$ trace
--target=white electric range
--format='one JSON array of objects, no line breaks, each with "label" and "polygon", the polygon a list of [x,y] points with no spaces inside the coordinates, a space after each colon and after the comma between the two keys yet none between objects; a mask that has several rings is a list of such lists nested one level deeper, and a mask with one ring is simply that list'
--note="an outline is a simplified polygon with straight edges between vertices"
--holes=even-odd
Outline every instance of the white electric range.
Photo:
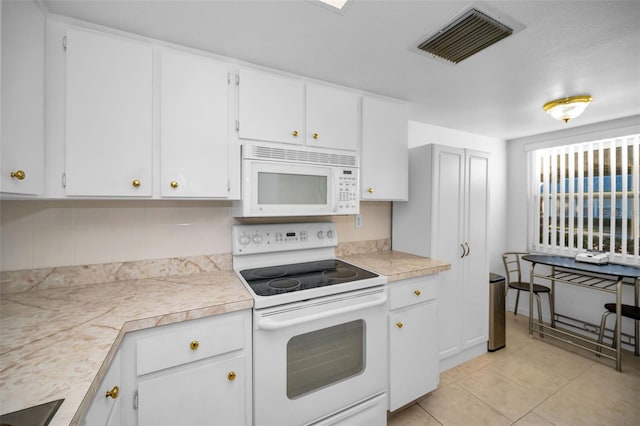
[{"label": "white electric range", "polygon": [[254,424],[262,426],[274,425],[336,424],[348,418],[349,424],[386,425],[387,390],[387,298],[386,277],[337,259],[334,252],[338,242],[335,222],[315,222],[256,225],[237,225],[232,228],[234,270],[254,299],[253,337],[254,358]]}]

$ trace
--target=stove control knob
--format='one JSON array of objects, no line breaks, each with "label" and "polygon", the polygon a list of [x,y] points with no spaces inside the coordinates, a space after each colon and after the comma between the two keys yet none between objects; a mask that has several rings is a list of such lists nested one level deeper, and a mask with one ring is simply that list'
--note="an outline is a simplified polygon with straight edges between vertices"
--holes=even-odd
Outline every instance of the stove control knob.
[{"label": "stove control knob", "polygon": [[252,240],[254,244],[261,244],[263,241],[263,236],[261,234],[257,234],[253,236]]},{"label": "stove control knob", "polygon": [[317,232],[317,235],[318,239],[323,239],[324,237],[324,231],[321,230]]},{"label": "stove control knob", "polygon": [[246,245],[250,243],[251,241],[250,237],[246,235],[241,235],[239,238],[239,243],[242,245]]},{"label": "stove control knob", "polygon": [[332,239],[333,239],[335,235],[334,231],[330,230],[328,232],[327,230],[326,236],[327,234],[327,238]]}]

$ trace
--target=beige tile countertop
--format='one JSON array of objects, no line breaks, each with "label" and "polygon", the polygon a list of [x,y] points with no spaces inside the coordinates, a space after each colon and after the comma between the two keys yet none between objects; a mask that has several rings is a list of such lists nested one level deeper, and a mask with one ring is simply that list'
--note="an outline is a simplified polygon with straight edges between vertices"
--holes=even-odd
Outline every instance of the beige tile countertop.
[{"label": "beige tile countertop", "polygon": [[387,276],[389,283],[400,280],[443,272],[451,269],[451,265],[446,262],[396,251],[391,251],[387,250],[368,253],[340,256],[347,262],[351,263]]},{"label": "beige tile countertop", "polygon": [[[194,258],[144,262],[35,270],[24,273],[4,273],[0,303],[0,413],[6,413],[63,398],[63,402],[50,425],[69,425],[80,408],[86,408],[126,333],[132,331],[239,310],[252,308],[254,300],[231,270],[228,256],[220,259]],[[377,251],[357,253],[370,247],[349,247],[339,256],[344,260],[387,276],[390,282],[442,272],[450,269],[449,263],[385,249],[390,244],[383,244]],[[150,274],[170,274],[154,278],[142,278],[138,267]]]},{"label": "beige tile countertop", "polygon": [[69,425],[80,406],[85,407],[92,398],[94,389],[104,375],[123,337],[126,332],[234,311],[253,308],[252,298],[231,270],[170,277],[135,279],[99,284],[65,286],[56,288],[34,289],[23,292],[4,294],[0,297],[0,413],[7,413],[54,400],[65,398],[63,402],[50,425]]}]

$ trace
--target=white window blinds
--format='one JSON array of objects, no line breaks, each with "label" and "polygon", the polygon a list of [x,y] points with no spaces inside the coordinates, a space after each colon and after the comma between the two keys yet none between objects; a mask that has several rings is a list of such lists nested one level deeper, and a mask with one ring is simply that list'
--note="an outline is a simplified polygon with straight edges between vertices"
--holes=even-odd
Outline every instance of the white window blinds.
[{"label": "white window blinds", "polygon": [[532,251],[545,252],[572,256],[581,251],[591,250],[608,252],[612,261],[640,265],[639,247],[640,241],[640,135],[636,135],[535,150],[532,154],[532,216],[530,247]]}]

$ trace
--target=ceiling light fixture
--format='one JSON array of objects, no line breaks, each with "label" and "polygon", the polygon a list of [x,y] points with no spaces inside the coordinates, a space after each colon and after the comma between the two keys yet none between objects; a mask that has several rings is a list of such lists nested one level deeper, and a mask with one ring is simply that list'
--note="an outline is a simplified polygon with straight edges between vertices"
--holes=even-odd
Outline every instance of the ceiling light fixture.
[{"label": "ceiling light fixture", "polygon": [[592,97],[588,95],[582,95],[578,96],[574,96],[555,100],[545,103],[543,107],[544,111],[546,112],[554,118],[565,122],[566,123],[582,114],[592,100]]}]

